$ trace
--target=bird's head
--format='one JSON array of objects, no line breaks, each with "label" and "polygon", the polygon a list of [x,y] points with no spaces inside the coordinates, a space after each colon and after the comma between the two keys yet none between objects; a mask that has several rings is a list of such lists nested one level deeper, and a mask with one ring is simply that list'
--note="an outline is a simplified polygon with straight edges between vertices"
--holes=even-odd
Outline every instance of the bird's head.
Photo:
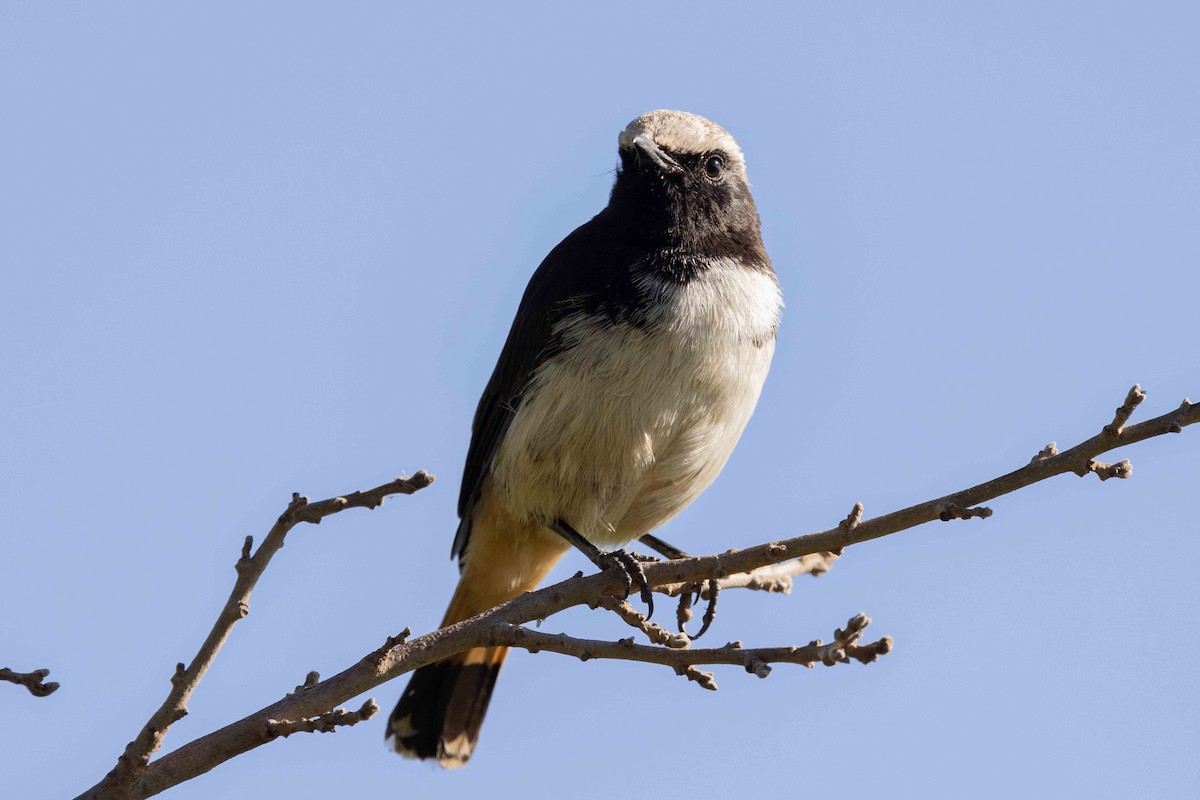
[{"label": "bird's head", "polygon": [[622,218],[633,232],[651,244],[707,256],[724,256],[727,249],[761,248],[759,220],[746,175],[744,155],[733,137],[721,127],[697,115],[679,111],[655,110],[635,118],[619,135],[620,162],[609,205],[610,211]]}]

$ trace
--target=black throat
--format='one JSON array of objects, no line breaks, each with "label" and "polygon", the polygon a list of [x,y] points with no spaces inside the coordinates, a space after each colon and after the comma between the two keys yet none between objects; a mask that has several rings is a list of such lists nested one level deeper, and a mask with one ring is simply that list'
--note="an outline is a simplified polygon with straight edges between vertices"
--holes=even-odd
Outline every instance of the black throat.
[{"label": "black throat", "polygon": [[621,161],[606,212],[631,245],[646,253],[645,266],[674,281],[686,284],[716,260],[727,260],[755,269],[770,271],[771,265],[762,243],[759,218],[747,185],[736,177],[715,184],[696,169],[696,157],[676,156],[684,171],[665,175],[652,167],[639,167],[631,153],[622,150]]}]

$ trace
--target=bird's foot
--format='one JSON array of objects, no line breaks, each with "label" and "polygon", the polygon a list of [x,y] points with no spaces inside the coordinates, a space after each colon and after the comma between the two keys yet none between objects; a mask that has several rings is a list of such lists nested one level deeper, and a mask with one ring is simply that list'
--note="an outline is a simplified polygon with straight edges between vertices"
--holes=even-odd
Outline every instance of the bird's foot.
[{"label": "bird's foot", "polygon": [[614,569],[623,577],[625,597],[628,597],[635,586],[638,588],[641,600],[647,605],[647,619],[652,618],[654,609],[653,595],[641,564],[647,557],[634,555],[622,549],[602,553],[597,563],[602,569]]},{"label": "bird's foot", "polygon": [[624,597],[627,598],[636,584],[641,598],[647,606],[647,619],[653,616],[653,596],[639,559],[646,557],[635,556],[623,549],[606,552],[602,551],[565,521],[559,518],[546,523],[548,527],[587,556],[595,565],[604,570],[616,569],[624,580]]},{"label": "bird's foot", "polygon": [[681,594],[677,610],[677,620],[680,632],[686,634],[685,624],[692,619],[692,606],[704,596],[704,588],[707,588],[707,605],[703,616],[700,630],[694,635],[688,635],[691,640],[697,640],[706,632],[715,618],[717,600],[720,590],[719,581],[711,578],[703,589],[699,583],[686,588]]},{"label": "bird's foot", "polygon": [[[686,634],[685,626],[692,618],[692,606],[704,596],[704,588],[699,582],[686,587],[681,591],[677,612],[677,619],[680,632]],[[716,603],[720,588],[719,581],[712,579],[707,582],[708,605],[702,619],[702,627],[695,636],[688,636],[693,640],[700,638],[708,629],[715,617]],[[648,533],[639,538],[642,542],[672,561],[691,557],[688,553]]]}]

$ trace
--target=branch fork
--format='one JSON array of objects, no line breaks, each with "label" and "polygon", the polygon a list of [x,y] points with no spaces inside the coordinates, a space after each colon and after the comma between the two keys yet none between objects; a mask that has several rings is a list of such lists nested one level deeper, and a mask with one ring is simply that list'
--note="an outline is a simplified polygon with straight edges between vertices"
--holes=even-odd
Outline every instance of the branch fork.
[{"label": "branch fork", "polygon": [[299,522],[319,523],[322,518],[350,507],[374,508],[382,504],[384,497],[394,494],[411,494],[432,484],[434,477],[423,470],[410,477],[401,477],[365,492],[360,491],[314,503],[296,493],[256,551],[252,553],[253,537],[245,536],[236,566],[237,580],[215,623],[190,665],[178,664],[170,680],[171,688],[166,698],[137,735],[127,746],[114,767],[102,781],[80,797],[146,797],[157,792],[145,789],[147,766],[172,725],[187,714],[187,702],[238,621],[249,614],[249,596],[274,554],[283,546],[286,535]]},{"label": "branch fork", "polygon": [[[301,521],[314,522],[348,507],[376,508],[388,494],[409,494],[432,483],[432,477],[422,472],[377,488],[311,504],[297,494],[255,553],[249,536],[243,545],[235,588],[204,645],[189,667],[177,669],[168,698],[122,755],[113,771],[81,798],[146,798],[207,771],[232,757],[293,732],[330,730],[365,719],[378,711],[371,700],[355,712],[337,710],[340,705],[388,680],[479,645],[500,645],[561,653],[587,660],[610,658],[664,665],[706,689],[716,689],[715,677],[698,665],[732,664],[764,678],[774,663],[791,663],[807,666],[873,662],[893,650],[890,636],[866,644],[861,641],[871,619],[861,613],[836,630],[830,644],[817,639],[802,647],[744,648],[737,641],[720,648],[698,648],[663,631],[626,603],[612,598],[620,589],[620,579],[610,571],[578,576],[520,597],[461,622],[410,640],[408,629],[339,674],[321,681],[315,674],[283,699],[149,762],[235,622],[244,615],[253,586],[289,529]],[[1053,476],[1070,472],[1108,477],[1129,477],[1129,461],[1106,465],[1095,457],[1111,450],[1182,429],[1200,420],[1200,408],[1185,400],[1175,411],[1131,426],[1127,422],[1146,394],[1135,384],[1111,421],[1094,437],[1060,453],[1052,442],[1021,468],[982,484],[867,520],[860,503],[833,528],[725,553],[645,564],[646,580],[658,592],[671,594],[716,578],[722,587],[787,592],[795,574],[820,574],[848,547],[939,519],[985,518],[991,513],[984,503]],[[614,641],[586,640],[525,627],[578,605],[605,607],[652,642],[640,645],[631,637]]]},{"label": "branch fork", "polygon": [[56,682],[43,682],[51,671],[47,669],[39,669],[26,673],[17,672],[6,667],[0,669],[0,681],[5,681],[24,686],[34,697],[45,697],[56,691],[61,685]]}]

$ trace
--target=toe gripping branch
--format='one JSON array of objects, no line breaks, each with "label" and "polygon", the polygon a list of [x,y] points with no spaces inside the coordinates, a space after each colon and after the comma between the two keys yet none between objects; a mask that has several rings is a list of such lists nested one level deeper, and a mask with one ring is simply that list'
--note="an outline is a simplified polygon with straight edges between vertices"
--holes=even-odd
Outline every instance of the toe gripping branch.
[{"label": "toe gripping branch", "polygon": [[615,569],[621,575],[624,583],[624,596],[628,597],[634,587],[638,588],[641,599],[647,605],[647,619],[653,616],[653,596],[642,567],[637,558],[624,549],[607,552],[602,551],[563,520],[557,518],[550,527],[565,540],[589,558],[592,563],[603,570]]},{"label": "toe gripping branch", "polygon": [[[720,590],[720,582],[716,579],[710,579],[707,583],[707,587],[703,587],[698,583],[691,588],[681,592],[677,612],[678,630],[686,634],[685,625],[693,616],[691,609],[694,603],[704,597],[706,591],[708,601],[700,629],[696,634],[688,637],[693,641],[699,639],[708,629],[715,617],[717,600]],[[688,553],[650,534],[644,534],[640,540],[649,547],[670,560],[677,560],[691,557]]]}]

